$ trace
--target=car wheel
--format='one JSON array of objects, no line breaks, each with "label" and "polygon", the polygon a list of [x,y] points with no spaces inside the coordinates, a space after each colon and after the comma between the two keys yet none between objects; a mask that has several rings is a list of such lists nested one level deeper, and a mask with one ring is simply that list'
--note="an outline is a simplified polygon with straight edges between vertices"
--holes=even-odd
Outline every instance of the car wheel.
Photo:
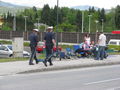
[{"label": "car wheel", "polygon": [[12,54],[10,55],[8,56],[11,57],[14,55]]}]

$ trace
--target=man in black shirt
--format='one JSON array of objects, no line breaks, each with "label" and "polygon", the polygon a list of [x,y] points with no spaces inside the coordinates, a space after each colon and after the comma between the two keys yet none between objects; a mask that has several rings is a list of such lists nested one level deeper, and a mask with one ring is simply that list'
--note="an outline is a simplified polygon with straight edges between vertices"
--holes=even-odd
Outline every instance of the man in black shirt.
[{"label": "man in black shirt", "polygon": [[[45,33],[44,41],[46,48],[46,58],[48,58],[52,53],[53,47],[57,46],[56,45],[55,40],[55,36],[53,32],[51,31],[53,31],[53,27],[51,26],[52,27],[48,27],[47,30],[46,35]],[[47,65],[47,61],[48,61],[51,67],[53,64],[51,60],[51,58],[47,60],[46,59],[45,59],[44,63],[46,67]]]},{"label": "man in black shirt", "polygon": [[37,65],[38,63],[38,61],[36,55],[36,47],[38,42],[38,38],[37,34],[39,30],[37,29],[33,29],[33,30],[29,37],[30,42],[31,56],[29,61],[29,65],[34,65],[33,61],[33,57],[35,60]]}]

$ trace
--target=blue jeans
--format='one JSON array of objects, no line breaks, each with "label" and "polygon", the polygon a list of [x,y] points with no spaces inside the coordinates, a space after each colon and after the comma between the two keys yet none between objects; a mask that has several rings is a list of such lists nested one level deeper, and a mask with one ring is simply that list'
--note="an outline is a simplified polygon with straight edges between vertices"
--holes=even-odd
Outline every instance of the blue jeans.
[{"label": "blue jeans", "polygon": [[105,46],[99,46],[97,56],[96,54],[96,59],[99,60],[99,59],[103,60],[105,52]]}]

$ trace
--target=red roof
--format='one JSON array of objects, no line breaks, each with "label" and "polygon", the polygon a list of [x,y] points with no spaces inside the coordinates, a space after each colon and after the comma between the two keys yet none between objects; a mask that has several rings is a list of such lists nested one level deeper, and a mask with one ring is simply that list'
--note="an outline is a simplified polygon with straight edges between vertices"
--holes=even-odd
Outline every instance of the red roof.
[{"label": "red roof", "polygon": [[120,31],[112,31],[112,34],[120,34]]}]

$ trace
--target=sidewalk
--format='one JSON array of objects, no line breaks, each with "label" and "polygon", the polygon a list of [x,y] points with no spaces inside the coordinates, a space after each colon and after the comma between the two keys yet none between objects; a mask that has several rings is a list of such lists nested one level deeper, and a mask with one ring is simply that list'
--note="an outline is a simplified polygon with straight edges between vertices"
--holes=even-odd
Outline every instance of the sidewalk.
[{"label": "sidewalk", "polygon": [[40,72],[47,71],[58,70],[67,69],[76,68],[91,67],[96,66],[109,65],[120,64],[120,55],[113,55],[109,56],[107,59],[101,60],[97,60],[86,58],[70,59],[63,59],[60,61],[53,61],[53,64],[55,65],[51,66],[45,67],[43,63],[41,62],[39,62],[39,64],[32,65],[28,65],[28,61],[20,61],[12,62],[0,63],[0,76],[11,75],[17,74],[20,73],[29,73]]}]

